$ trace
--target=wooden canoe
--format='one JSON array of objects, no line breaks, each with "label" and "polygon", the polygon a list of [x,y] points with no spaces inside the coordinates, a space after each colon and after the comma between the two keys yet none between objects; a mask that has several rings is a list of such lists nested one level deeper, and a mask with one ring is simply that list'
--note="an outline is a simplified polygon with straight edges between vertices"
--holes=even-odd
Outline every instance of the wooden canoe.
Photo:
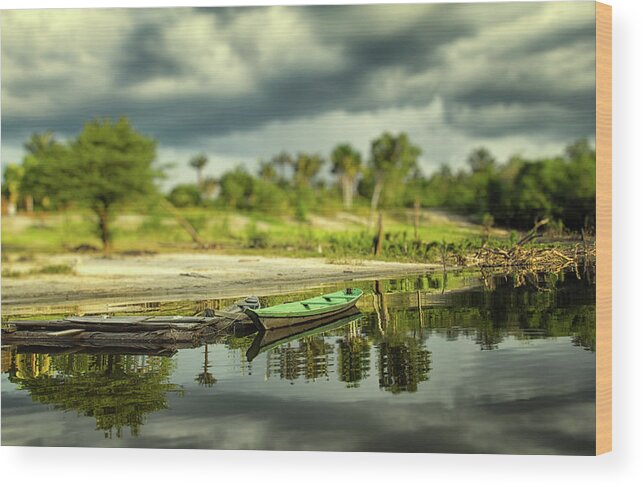
[{"label": "wooden canoe", "polygon": [[355,288],[349,288],[344,290],[300,301],[282,304],[266,308],[254,309],[246,309],[245,313],[250,317],[259,330],[267,330],[297,325],[316,320],[330,318],[354,307],[356,303],[363,294],[362,290]]}]

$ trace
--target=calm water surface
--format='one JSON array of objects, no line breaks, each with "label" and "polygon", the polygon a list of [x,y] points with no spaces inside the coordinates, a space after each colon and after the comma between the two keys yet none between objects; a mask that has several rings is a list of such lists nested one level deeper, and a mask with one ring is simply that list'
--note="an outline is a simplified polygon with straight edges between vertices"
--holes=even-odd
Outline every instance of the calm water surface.
[{"label": "calm water surface", "polygon": [[[2,445],[244,449],[557,454],[593,455],[595,444],[595,284],[571,275],[543,277],[542,282],[516,287],[511,279],[494,278],[486,288],[469,277],[413,276],[406,279],[359,283],[368,294],[358,303],[362,314],[324,328],[272,342],[265,336],[261,349],[256,335],[230,337],[200,348],[180,350],[173,356],[70,353],[33,353],[20,347],[2,348]],[[197,310],[203,303],[182,303],[174,308]],[[320,294],[318,289],[286,297],[289,299]],[[285,297],[262,298],[265,304],[282,301]],[[442,289],[467,286],[442,295]],[[253,358],[246,355],[256,338]]]}]

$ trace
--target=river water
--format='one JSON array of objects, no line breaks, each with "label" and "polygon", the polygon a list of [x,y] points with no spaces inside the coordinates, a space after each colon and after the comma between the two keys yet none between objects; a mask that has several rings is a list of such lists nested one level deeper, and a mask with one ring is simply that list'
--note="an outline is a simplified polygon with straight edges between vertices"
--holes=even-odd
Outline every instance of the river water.
[{"label": "river water", "polygon": [[[308,450],[592,455],[595,447],[595,290],[593,279],[572,274],[544,276],[524,282],[505,277],[481,279],[475,274],[435,274],[350,284],[366,290],[358,305],[362,313],[318,329],[278,337],[232,336],[199,348],[141,354],[62,352],[39,353],[20,347],[2,347],[2,445]],[[184,301],[180,303],[140,303],[140,311],[173,314],[202,308],[209,303]],[[261,297],[264,304],[312,296],[345,285],[340,283],[286,296]]]}]

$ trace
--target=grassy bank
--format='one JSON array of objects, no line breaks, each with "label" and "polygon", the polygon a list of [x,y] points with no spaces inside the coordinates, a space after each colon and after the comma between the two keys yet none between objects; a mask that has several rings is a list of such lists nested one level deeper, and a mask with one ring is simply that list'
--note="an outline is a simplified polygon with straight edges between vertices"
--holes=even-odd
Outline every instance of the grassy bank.
[{"label": "grassy bank", "polygon": [[[240,253],[295,256],[322,256],[331,259],[372,259],[376,224],[369,222],[368,211],[340,212],[331,215],[309,214],[304,222],[290,217],[279,217],[247,212],[223,211],[195,208],[181,210],[181,216],[191,224],[210,248],[225,253]],[[417,229],[413,213],[403,210],[384,213],[384,239],[380,258],[404,261],[438,261],[445,245],[455,248],[479,244],[487,230],[481,226],[434,212],[421,212]],[[80,212],[42,213],[30,216],[22,215],[2,218],[2,238],[3,254],[58,253],[73,251],[100,252],[100,241],[94,230],[91,214]],[[120,253],[153,252],[172,252],[195,249],[190,236],[173,216],[160,212],[146,215],[129,213],[119,216],[115,223],[114,251]],[[494,239],[509,240],[509,232],[493,230]]]}]

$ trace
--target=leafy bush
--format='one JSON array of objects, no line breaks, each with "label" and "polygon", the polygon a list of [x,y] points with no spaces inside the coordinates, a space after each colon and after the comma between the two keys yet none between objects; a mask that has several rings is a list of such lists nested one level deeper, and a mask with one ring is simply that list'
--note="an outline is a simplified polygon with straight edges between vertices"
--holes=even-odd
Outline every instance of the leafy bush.
[{"label": "leafy bush", "polygon": [[202,196],[197,186],[193,184],[179,184],[173,188],[168,196],[169,201],[176,207],[181,208],[199,206],[202,202]]},{"label": "leafy bush", "polygon": [[246,230],[246,236],[247,246],[250,248],[259,248],[261,249],[269,247],[270,238],[268,233],[258,229],[256,222],[253,221],[247,225]]}]

